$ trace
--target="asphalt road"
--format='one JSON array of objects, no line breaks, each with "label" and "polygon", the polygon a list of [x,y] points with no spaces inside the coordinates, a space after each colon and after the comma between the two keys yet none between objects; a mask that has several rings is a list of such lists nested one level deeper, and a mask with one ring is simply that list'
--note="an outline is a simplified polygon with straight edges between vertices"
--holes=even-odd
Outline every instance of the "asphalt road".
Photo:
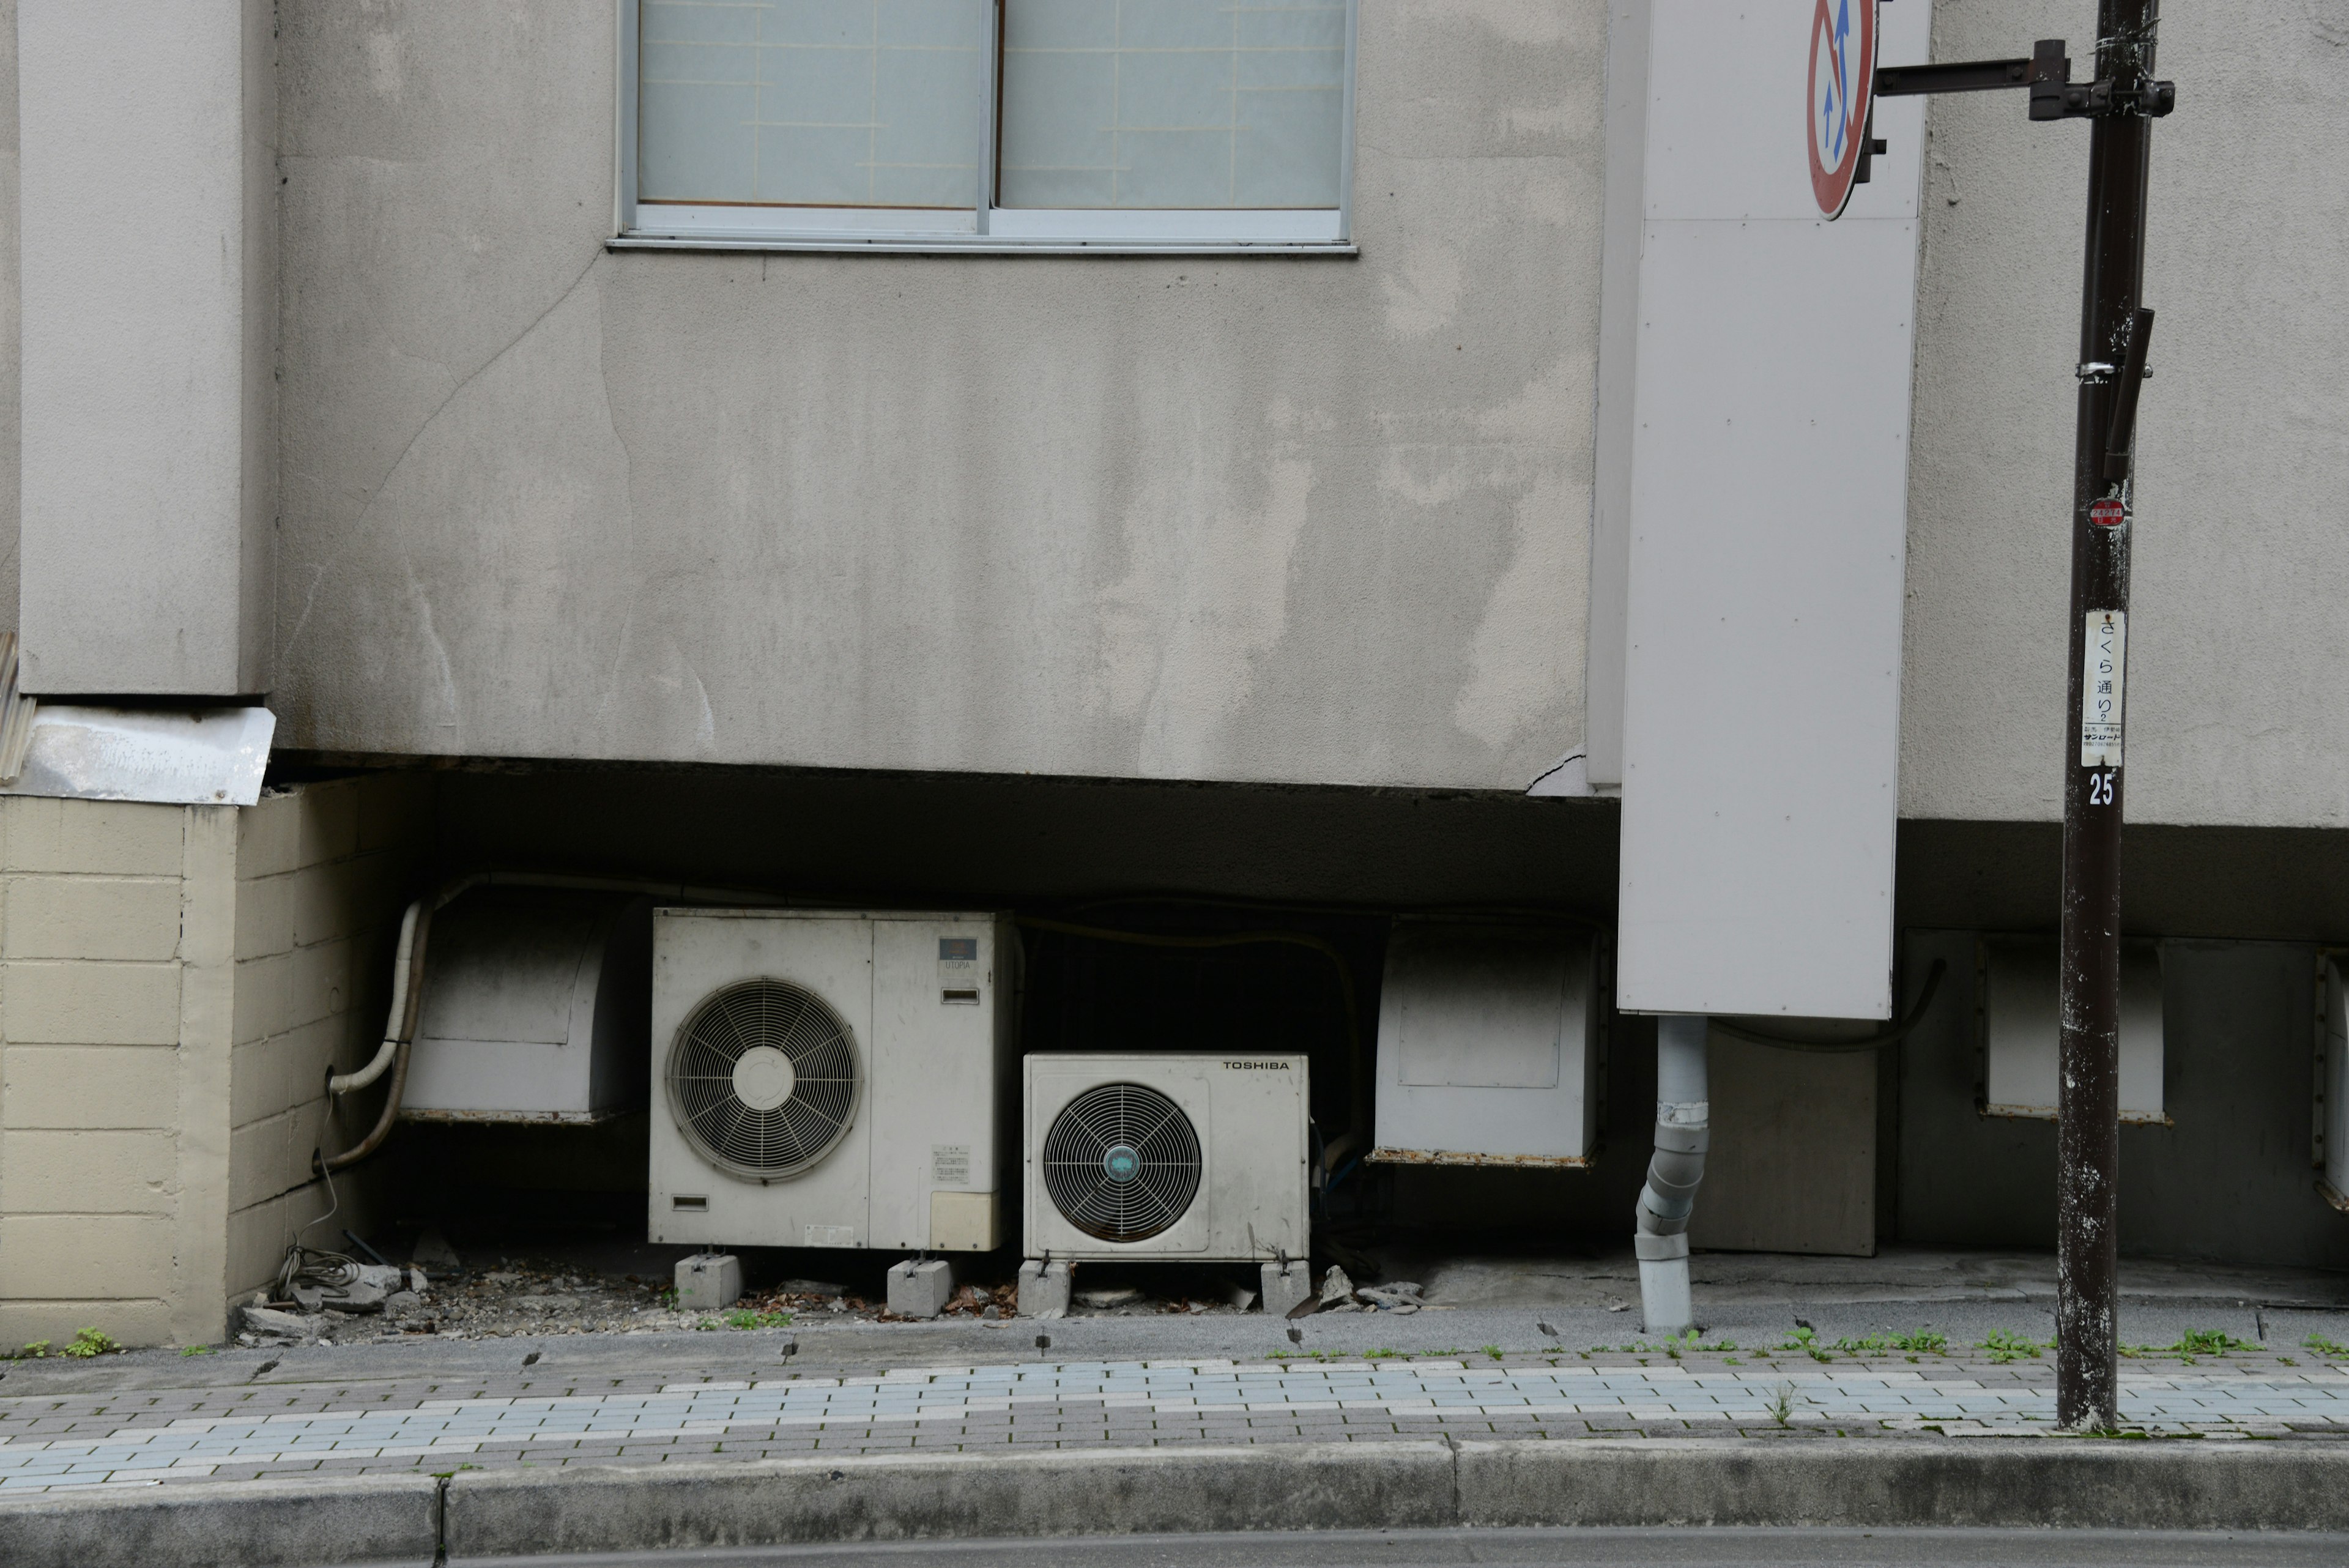
[{"label": "asphalt road", "polygon": [[1619,1564],[1682,1568],[1863,1568],[1946,1564],[1963,1568],[2067,1568],[2071,1565],[2244,1565],[2248,1568],[2331,1568],[2349,1560],[2349,1535],[2030,1531],[1711,1530],[1521,1530],[1113,1537],[1050,1541],[933,1542],[494,1560],[541,1568],[1428,1568],[1457,1564],[1500,1564],[1514,1568],[1610,1568]]}]

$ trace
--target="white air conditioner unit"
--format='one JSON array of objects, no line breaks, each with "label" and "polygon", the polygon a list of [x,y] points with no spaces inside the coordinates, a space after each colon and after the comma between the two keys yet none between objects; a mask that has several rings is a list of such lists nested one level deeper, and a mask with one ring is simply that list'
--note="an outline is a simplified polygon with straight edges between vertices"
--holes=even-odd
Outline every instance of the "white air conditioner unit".
[{"label": "white air conditioner unit", "polygon": [[[2054,1120],[2058,1112],[2060,970],[2057,944],[2053,939],[1991,936],[1978,941],[1978,1002],[1982,1048],[1982,1110],[1989,1116]],[[2122,1123],[2161,1124],[2168,1120],[2164,1106],[2163,988],[2158,943],[2134,940],[2122,944],[2117,1110]]]},{"label": "white air conditioner unit", "polygon": [[650,900],[628,896],[495,887],[480,888],[447,906],[431,923],[419,1026],[401,1099],[401,1116],[411,1120],[595,1125],[645,1106]]},{"label": "white air conditioner unit", "polygon": [[2320,1190],[2335,1208],[2349,1211],[2349,981],[2345,981],[2342,957],[2335,955],[2320,960],[2318,1000],[2323,1012],[2321,1098],[2318,1108],[2319,1147],[2317,1163],[2323,1170]]},{"label": "white air conditioner unit", "polygon": [[1390,936],[1379,1011],[1374,1162],[1574,1168],[1590,1165],[1598,1136],[1599,1042],[1605,1018],[1598,941],[1588,933],[1568,929],[1429,919],[1396,920]]},{"label": "white air conditioner unit", "polygon": [[664,909],[654,914],[649,1239],[665,1243],[987,1251],[1002,1244],[1000,1168],[1011,1131],[1014,937],[998,915]]},{"label": "white air conditioner unit", "polygon": [[1302,1055],[1216,1055],[1162,1054],[1038,1054],[1024,1063],[1024,1249],[1029,1256],[1076,1261],[1138,1257],[1232,1261],[1309,1256],[1308,1059]]}]

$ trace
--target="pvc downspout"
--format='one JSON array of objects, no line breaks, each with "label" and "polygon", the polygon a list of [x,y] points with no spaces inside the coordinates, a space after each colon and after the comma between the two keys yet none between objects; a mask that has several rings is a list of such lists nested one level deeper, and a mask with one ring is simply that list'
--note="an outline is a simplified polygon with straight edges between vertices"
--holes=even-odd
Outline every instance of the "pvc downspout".
[{"label": "pvc downspout", "polygon": [[1694,1327],[1687,1232],[1709,1143],[1707,1067],[1708,1019],[1702,1015],[1662,1015],[1657,1019],[1658,1099],[1653,1156],[1635,1211],[1635,1246],[1640,1282],[1645,1331],[1652,1334],[1680,1334]]},{"label": "pvc downspout", "polygon": [[658,879],[618,878],[522,872],[488,872],[460,876],[409,904],[403,917],[394,971],[394,983],[384,1038],[374,1058],[355,1074],[327,1075],[326,1089],[330,1098],[369,1086],[389,1071],[392,1081],[376,1126],[357,1146],[330,1158],[314,1153],[314,1168],[323,1174],[339,1171],[373,1154],[388,1136],[400,1110],[411,1045],[419,1020],[430,924],[434,913],[477,886],[490,885],[637,894],[669,898],[683,902],[785,905],[793,901],[770,893],[705,888]]}]

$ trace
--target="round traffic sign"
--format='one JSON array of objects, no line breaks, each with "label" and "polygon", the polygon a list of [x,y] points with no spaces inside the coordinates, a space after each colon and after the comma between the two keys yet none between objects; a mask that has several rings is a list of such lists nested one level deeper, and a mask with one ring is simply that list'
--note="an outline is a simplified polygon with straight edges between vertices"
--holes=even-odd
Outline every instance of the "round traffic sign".
[{"label": "round traffic sign", "polygon": [[1806,137],[1813,189],[1820,212],[1830,220],[1839,215],[1848,201],[1859,166],[1868,126],[1876,55],[1876,0],[1816,0],[1810,42]]},{"label": "round traffic sign", "polygon": [[2127,521],[2127,511],[2125,504],[2117,498],[2107,497],[2097,500],[2091,504],[2088,514],[2090,523],[2100,527],[2111,528],[2117,527]]}]

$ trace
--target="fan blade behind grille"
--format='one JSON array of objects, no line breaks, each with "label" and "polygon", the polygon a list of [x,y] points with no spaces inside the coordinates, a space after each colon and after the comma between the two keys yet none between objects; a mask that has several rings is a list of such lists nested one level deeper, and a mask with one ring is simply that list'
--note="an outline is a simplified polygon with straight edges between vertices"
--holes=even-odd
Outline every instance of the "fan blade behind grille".
[{"label": "fan blade behind grille", "polygon": [[[845,1022],[817,995],[788,981],[762,978],[729,986],[707,997],[679,1029],[665,1073],[676,1122],[699,1153],[721,1168],[761,1182],[785,1179],[812,1168],[830,1153],[853,1126],[861,1094],[861,1064],[854,1035]],[[734,1072],[743,1054],[760,1047],[779,1052],[791,1062],[794,1078],[791,1093],[781,1104],[763,1109],[743,1102],[734,1088]]]},{"label": "fan blade behind grille", "polygon": [[[1177,1104],[1160,1091],[1136,1084],[1112,1084],[1089,1089],[1064,1106],[1049,1127],[1042,1150],[1046,1191],[1065,1219],[1087,1234],[1110,1242],[1137,1242],[1163,1233],[1181,1219],[1196,1197],[1204,1164],[1195,1127]],[[1131,1149],[1137,1167],[1130,1179],[1118,1180],[1107,1166],[1112,1150]]]}]

